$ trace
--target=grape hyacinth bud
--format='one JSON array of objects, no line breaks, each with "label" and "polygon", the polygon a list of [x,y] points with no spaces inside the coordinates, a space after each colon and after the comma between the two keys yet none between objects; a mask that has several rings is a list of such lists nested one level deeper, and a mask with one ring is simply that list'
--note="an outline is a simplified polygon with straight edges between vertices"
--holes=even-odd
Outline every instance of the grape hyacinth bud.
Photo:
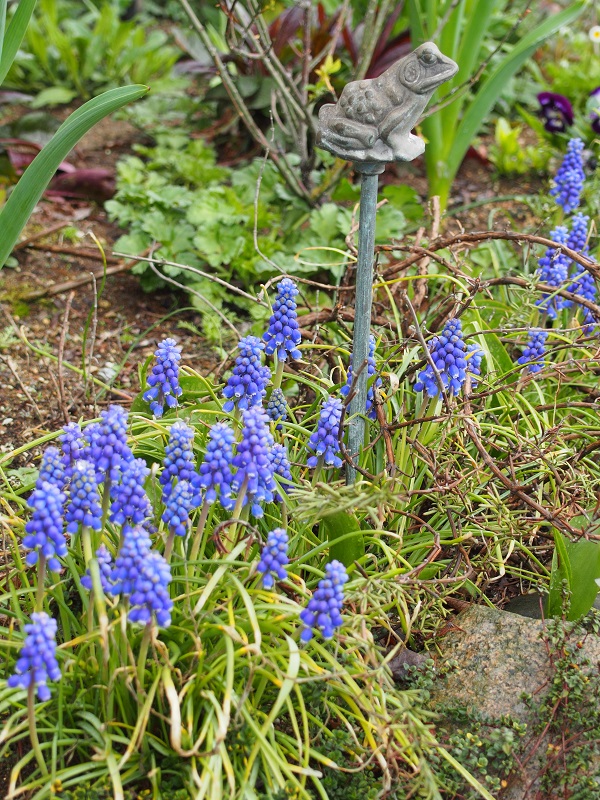
[{"label": "grape hyacinth bud", "polygon": [[113,483],[118,481],[121,471],[129,461],[133,460],[133,455],[127,443],[127,422],[128,412],[120,406],[112,405],[100,414],[101,420],[97,427],[89,426],[86,430],[86,438],[89,443],[89,448],[86,452],[86,459],[95,465],[98,483],[108,479]]},{"label": "grape hyacinth bud", "polygon": [[[103,592],[107,594],[111,593],[113,564],[111,554],[103,543],[96,552],[96,556],[99,566],[100,580]],[[81,579],[81,584],[90,592],[93,587],[89,568]]]},{"label": "grape hyacinth bud", "polygon": [[160,476],[159,480],[163,488],[163,503],[168,498],[173,488],[173,483],[184,480],[189,482],[195,491],[199,489],[200,480],[195,468],[195,460],[192,447],[194,433],[193,429],[180,420],[176,420],[170,428],[168,444],[165,449],[165,457],[163,463],[163,470]]},{"label": "grape hyacinth bud", "polygon": [[102,526],[102,511],[96,478],[95,466],[90,462],[85,460],[79,460],[74,466],[65,518],[67,523],[67,532],[76,534],[80,525],[89,527],[95,530],[100,530]]},{"label": "grape hyacinth bud", "polygon": [[323,457],[323,464],[330,466],[341,467],[343,462],[340,457],[339,436],[340,424],[343,406],[342,401],[338,398],[330,397],[323,402],[316,430],[310,437],[308,446],[316,455],[307,458],[307,465],[312,468],[317,467],[319,462],[319,457]]},{"label": "grape hyacinth bud", "polygon": [[[279,423],[287,419],[288,406],[282,389],[280,388],[273,389],[266,408],[267,414],[270,420],[274,422]],[[280,430],[282,429],[282,424],[277,424],[275,429]]]},{"label": "grape hyacinth bud", "polygon": [[23,546],[33,551],[26,555],[26,563],[31,566],[36,564],[40,555],[46,559],[50,570],[58,573],[61,569],[61,565],[57,559],[67,555],[67,547],[64,532],[64,521],[63,517],[65,500],[65,495],[58,486],[47,481],[38,481],[34,490],[28,501],[28,505],[33,511],[32,516],[25,526],[26,535],[23,540]]},{"label": "grape hyacinth bud", "polygon": [[64,488],[65,478],[64,466],[61,457],[59,449],[53,446],[47,447],[42,457],[38,479],[37,483],[40,484],[44,482],[52,483],[61,490]]},{"label": "grape hyacinth bud", "polygon": [[517,363],[524,365],[528,365],[529,372],[533,374],[540,372],[544,365],[543,360],[546,350],[545,343],[548,336],[548,331],[541,329],[531,329],[529,341],[523,351],[523,354],[518,358]]},{"label": "grape hyacinth bud", "polygon": [[276,353],[279,361],[286,361],[289,355],[291,359],[297,360],[301,359],[301,353],[297,346],[301,343],[301,335],[297,319],[297,306],[295,298],[299,292],[295,283],[290,278],[285,278],[277,283],[277,295],[273,305],[273,313],[270,318],[268,329],[262,338],[266,344],[265,351],[268,356]]},{"label": "grape hyacinth bud", "polygon": [[236,359],[232,374],[223,390],[223,394],[227,401],[222,407],[226,412],[232,411],[235,407],[244,410],[261,404],[266,394],[266,387],[271,377],[271,373],[268,367],[262,365],[261,358],[264,345],[256,336],[246,336],[239,341],[238,347],[240,354]]},{"label": "grape hyacinth bud", "polygon": [[579,206],[581,194],[585,180],[582,155],[584,146],[582,140],[578,138],[573,138],[568,142],[567,152],[554,180],[554,184],[549,195],[555,197],[557,204],[562,207],[565,213],[569,213]]},{"label": "grape hyacinth bud", "polygon": [[148,532],[141,524],[133,527],[127,526],[123,527],[123,543],[117,556],[111,576],[112,585],[108,589],[109,593],[116,596],[121,594],[128,596],[133,593],[140,566],[148,556],[151,550],[151,540]]},{"label": "grape hyacinth bud", "polygon": [[[464,342],[460,319],[450,319],[445,325],[440,335],[435,337],[428,345],[432,361],[436,367],[444,389],[451,395],[458,395],[466,379],[467,362],[466,357],[466,346]],[[436,398],[440,396],[441,392],[439,382],[432,365],[428,363],[425,369],[420,372],[414,385],[415,391],[419,392],[426,391],[429,397]]]},{"label": "grape hyacinth bud", "polygon": [[[374,384],[368,386],[366,405],[366,414],[373,420],[376,416],[374,406],[374,390],[373,386],[380,386],[382,382],[381,378],[377,378]],[[369,378],[376,374],[375,349],[376,344],[375,337],[371,334],[369,342],[369,351],[367,365],[367,373]],[[340,391],[340,393],[343,397],[347,397],[351,389],[353,380],[353,371],[352,356],[350,356],[350,363],[347,375],[347,381]]]},{"label": "grape hyacinth bud", "polygon": [[169,564],[159,552],[151,551],[139,564],[133,592],[130,596],[131,609],[128,616],[130,621],[146,625],[151,624],[153,614],[159,626],[165,628],[170,626],[173,603],[168,592],[168,586],[171,581],[171,572]]},{"label": "grape hyacinth bud", "polygon": [[272,502],[277,489],[274,477],[270,454],[274,444],[273,438],[268,428],[268,418],[264,410],[259,407],[254,407],[244,411],[242,415],[243,423],[242,438],[238,445],[236,454],[233,458],[233,465],[237,470],[232,482],[232,487],[238,493],[246,486],[243,504],[251,503],[251,513],[256,517],[263,517],[263,510],[260,504]]},{"label": "grape hyacinth bud", "polygon": [[110,510],[110,519],[114,524],[122,525],[128,522],[135,524],[141,523],[152,516],[152,507],[144,487],[144,482],[151,472],[142,458],[136,458],[126,464],[119,483],[111,485],[110,492],[113,499]]},{"label": "grape hyacinth bud", "polygon": [[[293,478],[287,452],[285,445],[280,444],[276,444],[272,447],[270,456],[274,475],[280,479],[284,484],[284,489],[288,489],[293,483]],[[282,501],[281,495],[278,491],[274,493],[274,499],[277,503]]]},{"label": "grape hyacinth bud", "polygon": [[263,584],[266,589],[272,588],[275,582],[275,578],[283,580],[288,576],[285,567],[290,562],[287,554],[288,542],[288,536],[285,530],[279,527],[268,533],[267,541],[262,550],[261,557],[257,569],[263,576]]},{"label": "grape hyacinth bud", "polygon": [[199,485],[205,492],[205,500],[209,505],[219,499],[224,508],[230,509],[233,504],[231,499],[233,475],[232,471],[233,451],[233,444],[235,440],[235,434],[228,424],[221,422],[215,424],[211,427],[204,460],[199,469],[200,476]]},{"label": "grape hyacinth bud", "polygon": [[36,686],[38,698],[42,701],[50,700],[51,694],[46,681],[59,681],[61,676],[60,670],[56,657],[56,640],[57,622],[45,612],[34,612],[31,616],[31,623],[26,624],[24,628],[27,635],[19,654],[19,658],[16,664],[15,673],[8,678],[7,685],[12,688],[28,689],[32,685]]},{"label": "grape hyacinth bud", "polygon": [[165,509],[162,516],[162,520],[166,523],[169,529],[177,535],[183,537],[187,534],[189,527],[189,523],[190,513],[197,504],[194,500],[191,486],[189,482],[184,480],[177,483],[167,500]]},{"label": "grape hyacinth bud", "polygon": [[[538,262],[541,269],[540,280],[558,289],[568,280],[568,272],[570,260],[563,252],[549,247]],[[570,301],[555,295],[550,299],[549,295],[545,295],[535,302],[547,315],[551,319],[555,319],[559,310],[570,305]],[[569,237],[568,229],[563,226],[559,226],[550,233],[551,240],[558,244],[566,244]]]},{"label": "grape hyacinth bud", "polygon": [[314,628],[320,628],[324,639],[332,639],[335,629],[341,626],[343,622],[340,612],[344,601],[344,585],[348,579],[345,567],[341,562],[335,560],[326,565],[326,575],[319,583],[316,590],[307,607],[301,612],[300,617],[305,626],[301,634],[301,640],[307,642],[314,636]]},{"label": "grape hyacinth bud", "polygon": [[156,418],[162,417],[165,404],[169,408],[175,408],[178,404],[177,398],[183,393],[179,383],[179,362],[181,358],[181,348],[173,338],[167,338],[160,342],[155,353],[156,362],[153,367],[151,373],[147,378],[147,388],[142,398],[149,403],[152,412]]},{"label": "grape hyacinth bud", "polygon": [[75,423],[70,423],[63,427],[63,433],[58,436],[61,443],[62,455],[62,462],[65,473],[65,478],[68,479],[72,476],[72,470],[75,462],[84,458],[84,452],[87,444],[80,426]]}]

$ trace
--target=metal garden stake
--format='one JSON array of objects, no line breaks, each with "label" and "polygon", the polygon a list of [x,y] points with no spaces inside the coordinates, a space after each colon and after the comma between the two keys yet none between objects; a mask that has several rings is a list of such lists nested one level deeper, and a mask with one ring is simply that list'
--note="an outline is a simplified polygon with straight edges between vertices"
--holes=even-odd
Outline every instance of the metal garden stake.
[{"label": "metal garden stake", "polygon": [[[427,42],[397,62],[379,77],[353,82],[345,86],[337,103],[325,105],[320,109],[317,144],[340,158],[354,162],[355,170],[362,174],[360,205],[352,363],[356,390],[350,404],[348,449],[356,462],[364,440],[368,373],[367,369],[372,301],[374,251],[378,176],[389,162],[412,160],[424,152],[425,144],[420,138],[410,133],[436,88],[456,74],[458,67],[456,63],[442,54],[434,43]],[[354,484],[356,477],[356,469],[347,467],[347,484]]]}]

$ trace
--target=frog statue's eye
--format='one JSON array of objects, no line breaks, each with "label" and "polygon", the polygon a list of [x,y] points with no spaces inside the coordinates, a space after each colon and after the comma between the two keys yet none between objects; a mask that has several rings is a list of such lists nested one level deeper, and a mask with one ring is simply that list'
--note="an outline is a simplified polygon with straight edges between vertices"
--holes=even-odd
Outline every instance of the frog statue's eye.
[{"label": "frog statue's eye", "polygon": [[430,66],[437,62],[437,56],[433,51],[429,50],[424,50],[419,57],[422,63],[426,65]]}]

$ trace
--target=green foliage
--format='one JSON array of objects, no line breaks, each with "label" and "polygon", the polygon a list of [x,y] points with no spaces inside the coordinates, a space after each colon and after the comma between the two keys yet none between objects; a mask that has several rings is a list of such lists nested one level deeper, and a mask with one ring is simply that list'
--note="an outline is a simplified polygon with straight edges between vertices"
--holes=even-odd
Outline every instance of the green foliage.
[{"label": "green foliage", "polygon": [[568,592],[569,598],[566,618],[571,621],[579,619],[590,610],[598,593],[598,586],[596,582],[600,577],[600,542],[583,539],[571,541],[559,532],[555,532],[556,549],[553,556],[549,595],[547,602],[547,615],[557,617],[563,614],[563,594]]},{"label": "green foliage", "polygon": [[155,91],[169,84],[171,70],[181,52],[169,43],[167,35],[161,29],[149,30],[139,25],[138,20],[120,21],[118,4],[105,0],[96,5],[64,0],[58,4],[53,0],[40,0],[37,10],[28,29],[22,46],[7,76],[6,85],[30,92],[40,90],[39,105],[72,101],[77,96],[87,98],[98,92],[119,86],[125,82],[151,84]]},{"label": "green foliage", "polygon": [[532,172],[541,173],[547,171],[548,163],[551,156],[551,150],[539,141],[534,145],[523,145],[521,138],[523,126],[517,125],[512,126],[510,122],[503,117],[498,117],[495,126],[495,138],[494,143],[489,150],[489,159],[500,175],[518,175]]},{"label": "green foliage", "polygon": [[[461,90],[452,102],[424,120],[422,129],[428,143],[425,156],[430,195],[439,195],[444,209],[448,203],[450,188],[466,153],[509,80],[526,62],[546,39],[577,18],[587,6],[586,0],[578,0],[562,11],[537,21],[519,39],[505,43],[480,80],[476,82],[471,92]],[[458,74],[450,82],[439,89],[434,97],[438,98],[459,87],[475,75],[483,60],[510,31],[507,27],[507,13],[523,13],[527,4],[521,1],[516,8],[504,0],[460,0],[454,3],[423,0],[409,0],[408,6],[412,43],[418,44],[435,36],[439,25],[443,26],[436,42],[444,54],[456,61],[459,66]],[[502,31],[494,38],[493,22],[502,18],[504,25]]]}]

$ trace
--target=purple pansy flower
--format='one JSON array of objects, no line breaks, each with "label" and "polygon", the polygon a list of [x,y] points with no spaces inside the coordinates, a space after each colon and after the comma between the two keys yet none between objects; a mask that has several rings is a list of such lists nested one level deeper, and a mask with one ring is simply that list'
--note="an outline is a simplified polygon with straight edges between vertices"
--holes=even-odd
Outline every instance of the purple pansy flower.
[{"label": "purple pansy flower", "polygon": [[538,94],[537,98],[540,105],[540,115],[544,121],[544,127],[548,132],[553,133],[564,132],[567,128],[573,124],[574,118],[572,106],[568,98],[563,95],[546,91]]}]

